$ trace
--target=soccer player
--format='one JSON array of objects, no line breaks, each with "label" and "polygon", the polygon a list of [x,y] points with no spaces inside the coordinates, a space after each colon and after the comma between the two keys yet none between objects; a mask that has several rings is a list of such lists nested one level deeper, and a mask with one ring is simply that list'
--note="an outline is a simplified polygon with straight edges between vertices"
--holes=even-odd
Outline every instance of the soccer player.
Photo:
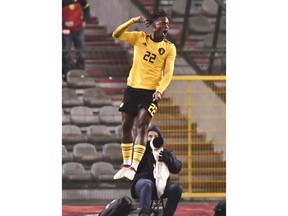
[{"label": "soccer player", "polygon": [[[127,85],[124,92],[124,97],[119,109],[122,114],[122,141],[121,146],[122,150],[123,162],[121,169],[114,175],[113,179],[120,179],[124,177],[132,181],[142,158],[146,148],[147,138],[147,132],[149,124],[152,118],[157,111],[159,102],[163,93],[168,86],[173,76],[174,65],[176,56],[176,49],[175,45],[166,39],[169,28],[169,19],[167,14],[162,10],[158,10],[150,14],[148,19],[142,16],[132,18],[118,27],[112,34],[114,38],[124,42],[130,43],[134,48],[133,64],[127,80]],[[146,23],[147,27],[152,26],[152,33],[150,34],[140,31],[127,31],[134,23]],[[134,120],[137,120],[137,135],[134,141],[133,128]]]}]

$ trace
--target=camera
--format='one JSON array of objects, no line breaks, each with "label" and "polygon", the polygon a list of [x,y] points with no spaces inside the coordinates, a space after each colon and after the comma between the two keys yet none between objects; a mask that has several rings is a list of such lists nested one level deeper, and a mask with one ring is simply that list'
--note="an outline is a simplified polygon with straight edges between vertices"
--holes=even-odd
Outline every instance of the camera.
[{"label": "camera", "polygon": [[150,141],[150,145],[152,148],[152,146],[156,149],[158,149],[162,147],[164,145],[164,141],[162,137],[156,137]]}]

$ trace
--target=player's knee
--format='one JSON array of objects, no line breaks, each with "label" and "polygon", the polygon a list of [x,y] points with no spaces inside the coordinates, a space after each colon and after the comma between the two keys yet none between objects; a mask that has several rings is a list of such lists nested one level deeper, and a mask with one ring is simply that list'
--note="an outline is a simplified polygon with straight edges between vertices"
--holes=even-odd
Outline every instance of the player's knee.
[{"label": "player's knee", "polygon": [[148,124],[145,122],[139,122],[137,130],[138,130],[138,134],[140,134],[142,136],[146,136],[148,129]]}]

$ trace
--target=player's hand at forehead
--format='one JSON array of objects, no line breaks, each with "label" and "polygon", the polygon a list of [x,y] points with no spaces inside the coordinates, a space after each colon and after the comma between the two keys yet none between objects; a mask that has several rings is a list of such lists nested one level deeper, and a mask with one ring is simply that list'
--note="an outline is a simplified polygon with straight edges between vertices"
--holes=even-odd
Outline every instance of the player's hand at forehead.
[{"label": "player's hand at forehead", "polygon": [[143,16],[137,16],[139,17],[134,17],[133,19],[135,23],[145,23],[146,22],[146,18]]}]

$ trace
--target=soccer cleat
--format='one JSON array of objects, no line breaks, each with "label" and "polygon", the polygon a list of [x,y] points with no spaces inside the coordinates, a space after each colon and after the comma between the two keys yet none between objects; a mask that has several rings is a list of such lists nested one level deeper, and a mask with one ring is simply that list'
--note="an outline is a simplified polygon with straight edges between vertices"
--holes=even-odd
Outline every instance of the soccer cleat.
[{"label": "soccer cleat", "polygon": [[129,167],[128,171],[124,173],[124,177],[125,177],[130,180],[133,180],[136,173],[135,169],[133,167]]},{"label": "soccer cleat", "polygon": [[123,178],[125,173],[128,171],[129,171],[130,166],[128,165],[122,165],[121,169],[113,176],[113,179],[119,179]]}]

